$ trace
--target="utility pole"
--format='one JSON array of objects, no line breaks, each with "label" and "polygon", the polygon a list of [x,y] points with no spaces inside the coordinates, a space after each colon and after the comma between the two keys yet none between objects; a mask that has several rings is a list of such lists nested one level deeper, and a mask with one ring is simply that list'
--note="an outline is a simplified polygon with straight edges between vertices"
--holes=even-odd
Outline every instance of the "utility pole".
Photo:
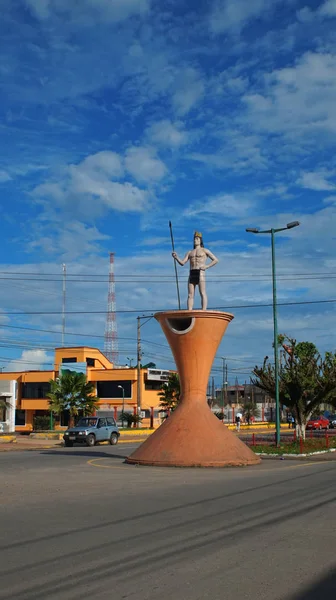
[{"label": "utility pole", "polygon": [[[139,416],[141,409],[141,391],[142,387],[141,366],[141,359],[142,355],[141,344],[141,327],[154,317],[147,317],[143,316],[143,317],[138,316],[137,319],[137,413]],[[141,323],[141,319],[147,319],[142,325]]]},{"label": "utility pole", "polygon": [[215,402],[215,388],[214,377],[212,377],[211,395],[212,401],[212,406]]},{"label": "utility pole", "polygon": [[138,416],[140,414],[141,406],[141,387],[142,383],[141,378],[141,336],[140,327],[141,329],[140,318],[138,315],[137,320],[137,412]]},{"label": "utility pole", "polygon": [[225,381],[225,357],[222,357],[223,364],[222,369],[222,387],[221,391],[222,405],[222,412],[223,416],[222,420],[224,424],[224,397]]},{"label": "utility pole", "polygon": [[226,363],[225,372],[225,402],[227,406],[228,400],[227,388],[228,384],[228,366]]},{"label": "utility pole", "polygon": [[62,266],[63,274],[63,284],[62,297],[63,295],[62,302],[62,347],[64,347],[65,339],[65,316],[66,296],[66,266],[63,262]]}]

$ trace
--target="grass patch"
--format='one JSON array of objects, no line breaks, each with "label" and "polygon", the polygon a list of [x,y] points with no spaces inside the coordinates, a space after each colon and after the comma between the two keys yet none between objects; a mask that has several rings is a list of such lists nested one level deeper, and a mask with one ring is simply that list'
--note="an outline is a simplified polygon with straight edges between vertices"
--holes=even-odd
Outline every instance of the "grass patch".
[{"label": "grass patch", "polygon": [[301,447],[299,441],[291,442],[282,442],[278,448],[274,443],[255,444],[255,446],[249,445],[252,450],[257,453],[272,454],[278,455],[287,454],[298,454],[302,453],[305,454],[327,450],[332,448],[336,448],[336,436],[328,438],[328,445],[326,438],[306,439]]}]

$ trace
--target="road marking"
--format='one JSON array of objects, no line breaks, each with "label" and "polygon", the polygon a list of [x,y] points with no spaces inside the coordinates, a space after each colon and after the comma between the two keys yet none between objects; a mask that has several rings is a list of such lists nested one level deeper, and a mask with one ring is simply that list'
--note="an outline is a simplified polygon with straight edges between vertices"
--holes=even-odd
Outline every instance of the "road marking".
[{"label": "road marking", "polygon": [[102,468],[122,469],[125,469],[125,467],[116,465],[106,465],[96,464],[96,462],[104,460],[111,460],[111,458],[109,457],[100,457],[102,458],[91,459],[87,461],[87,465],[88,464],[91,466]]}]

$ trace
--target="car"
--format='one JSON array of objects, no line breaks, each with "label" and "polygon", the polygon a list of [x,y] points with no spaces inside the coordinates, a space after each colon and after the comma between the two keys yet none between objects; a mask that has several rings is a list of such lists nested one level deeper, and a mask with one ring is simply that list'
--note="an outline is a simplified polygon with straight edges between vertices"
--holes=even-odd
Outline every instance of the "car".
[{"label": "car", "polygon": [[78,422],[75,427],[68,428],[64,433],[63,437],[65,446],[68,447],[72,447],[74,443],[86,443],[87,446],[93,446],[97,443],[104,441],[109,441],[111,445],[117,445],[120,435],[116,422],[112,417],[105,418],[101,417],[82,417]]},{"label": "car", "polygon": [[325,429],[329,429],[329,419],[328,419],[323,416],[316,416],[318,417],[313,417],[307,422],[306,429],[319,430]]},{"label": "car", "polygon": [[336,414],[333,414],[328,416],[329,423],[329,427],[333,429],[336,428]]}]

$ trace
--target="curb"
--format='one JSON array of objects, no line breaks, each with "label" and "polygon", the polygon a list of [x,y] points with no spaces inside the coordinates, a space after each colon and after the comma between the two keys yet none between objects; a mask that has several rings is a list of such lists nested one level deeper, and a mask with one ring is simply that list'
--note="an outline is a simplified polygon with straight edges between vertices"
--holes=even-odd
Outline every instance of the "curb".
[{"label": "curb", "polygon": [[264,459],[265,458],[276,459],[274,458],[281,459],[300,459],[308,458],[321,455],[330,454],[334,452],[336,452],[336,448],[330,448],[332,449],[319,451],[308,453],[297,454],[289,453],[280,454],[272,453],[254,453],[258,456],[259,456]]},{"label": "curb", "polygon": [[14,435],[6,435],[4,436],[0,436],[0,444],[3,443],[17,443],[16,436]]}]

